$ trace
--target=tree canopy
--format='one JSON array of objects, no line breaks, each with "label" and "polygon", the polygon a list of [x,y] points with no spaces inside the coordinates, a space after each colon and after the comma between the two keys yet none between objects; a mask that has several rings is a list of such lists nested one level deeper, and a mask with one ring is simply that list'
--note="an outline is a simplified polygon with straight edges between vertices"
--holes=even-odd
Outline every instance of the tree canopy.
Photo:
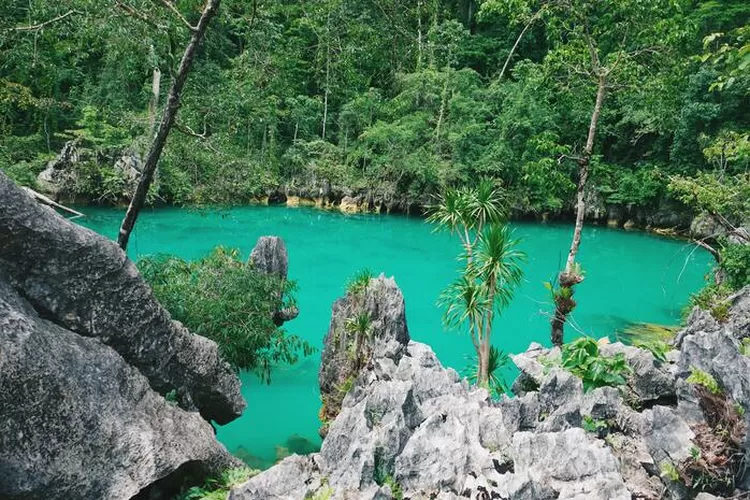
[{"label": "tree canopy", "polygon": [[[502,181],[514,211],[543,213],[572,208],[578,178],[574,158],[584,149],[598,71],[608,71],[607,94],[592,152],[590,186],[605,202],[650,207],[667,195],[670,178],[714,171],[723,154],[736,169],[747,168],[747,154],[722,152],[727,139],[746,148],[750,119],[748,27],[750,6],[742,0],[710,1],[660,0],[655,2],[571,0],[444,0],[405,2],[386,0],[255,1],[225,0],[202,45],[183,95],[181,110],[159,165],[152,196],[170,203],[241,203],[280,186],[307,186],[321,183],[425,202],[431,195],[485,176]],[[0,23],[0,167],[21,183],[32,185],[37,174],[66,141],[78,136],[102,157],[114,150],[133,149],[143,152],[153,132],[153,84],[161,89],[160,107],[203,4],[200,0],[157,1],[153,0],[10,0]],[[87,167],[75,194],[112,199],[128,197],[121,178],[104,163]]]}]

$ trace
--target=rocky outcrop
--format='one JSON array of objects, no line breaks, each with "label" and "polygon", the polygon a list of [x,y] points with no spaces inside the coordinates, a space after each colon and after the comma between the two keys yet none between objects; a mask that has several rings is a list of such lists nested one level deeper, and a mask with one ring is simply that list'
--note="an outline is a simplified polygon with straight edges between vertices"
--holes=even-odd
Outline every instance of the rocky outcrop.
[{"label": "rocky outcrop", "polygon": [[96,338],[113,349],[148,378],[152,388],[163,394],[176,390],[183,408],[197,408],[205,418],[223,424],[239,416],[245,406],[238,379],[227,363],[221,359],[217,346],[210,340],[193,334],[171,319],[167,311],[161,307],[131,261],[114,243],[91,231],[69,222],[33,200],[0,173],[0,270],[4,270],[13,286],[46,318],[67,329],[82,335]]},{"label": "rocky outcrop", "polygon": [[66,143],[57,157],[47,163],[46,167],[37,177],[37,185],[40,191],[47,194],[56,199],[75,200],[81,195],[79,184],[91,182],[91,179],[82,179],[88,176],[86,164],[95,164],[107,170],[118,178],[122,185],[121,191],[108,193],[107,201],[116,202],[123,198],[129,198],[132,194],[140,176],[143,166],[143,159],[137,151],[131,148],[120,150],[91,149],[82,145],[84,139],[80,137]]},{"label": "rocky outcrop", "polygon": [[96,339],[79,335],[40,317],[33,307],[16,292],[0,274],[0,450],[0,497],[7,499],[65,499],[74,498],[129,499],[142,491],[156,493],[153,483],[160,482],[162,488],[168,487],[170,476],[196,475],[197,480],[204,476],[217,474],[225,468],[235,465],[235,461],[215,439],[212,427],[196,413],[183,411],[150,388],[148,379],[128,364],[119,354]]},{"label": "rocky outcrop", "polygon": [[0,172],[0,451],[0,497],[9,499],[64,498],[161,498],[185,485],[200,484],[206,476],[237,463],[216,440],[209,420],[225,423],[237,417],[245,407],[238,378],[221,358],[214,342],[191,333],[170,318],[122,251],[115,244],[58,216],[50,209],[38,204]]},{"label": "rocky outcrop", "polygon": [[[250,261],[254,268],[261,273],[274,275],[286,282],[288,275],[288,254],[284,241],[280,237],[274,236],[261,236],[258,240],[250,255]],[[289,306],[275,312],[273,319],[275,324],[279,326],[288,321],[295,319],[299,313],[297,306]]]},{"label": "rocky outcrop", "polygon": [[258,240],[250,255],[250,261],[255,269],[265,274],[273,274],[285,280],[288,275],[288,253],[284,241],[280,238],[276,236],[261,236]]},{"label": "rocky outcrop", "polygon": [[[279,498],[383,499],[404,498],[537,500],[542,499],[658,499],[713,498],[701,488],[718,495],[722,484],[689,483],[689,467],[698,467],[712,456],[728,467],[741,463],[735,456],[728,465],[708,448],[729,431],[729,419],[717,428],[711,426],[717,407],[706,413],[705,402],[721,403],[735,416],[748,414],[750,359],[741,354],[736,329],[744,307],[736,306],[736,321],[708,331],[690,323],[680,351],[669,352],[666,361],[659,361],[649,351],[621,345],[601,343],[602,356],[622,354],[632,369],[626,387],[599,387],[585,392],[581,380],[560,367],[560,351],[536,345],[513,358],[522,372],[522,395],[493,402],[484,389],[471,388],[451,369],[443,368],[429,346],[387,335],[374,343],[372,355],[344,398],[338,415],[331,423],[319,454],[291,457],[233,490],[230,499]],[[696,368],[713,375],[724,392],[715,398],[685,379]],[[346,314],[340,311],[350,300],[337,301],[328,340]],[[743,493],[748,474],[737,468],[737,493]],[[332,364],[341,361],[330,353],[337,344],[327,342],[324,357]],[[750,297],[750,287],[735,298],[735,304],[745,304]],[[393,311],[385,318],[390,322],[401,315],[400,308],[379,308]],[[374,301],[382,306],[397,295],[391,292]],[[329,368],[320,378],[335,380],[336,370]],[[392,331],[407,330],[402,319]],[[743,421],[733,426],[744,433]],[[749,453],[745,443],[741,453]]]},{"label": "rocky outcrop", "polygon": [[46,167],[37,177],[37,182],[41,191],[54,196],[58,196],[70,185],[74,182],[73,165],[79,162],[80,156],[79,146],[80,140],[78,139],[67,142],[57,157],[47,163]]},{"label": "rocky outcrop", "polygon": [[318,379],[323,403],[321,418],[325,424],[320,433],[325,435],[326,429],[325,423],[337,415],[346,390],[370,361],[374,347],[379,342],[393,341],[399,345],[407,345],[410,339],[406,321],[403,295],[393,279],[388,279],[381,276],[350,290],[347,295],[333,303],[331,321],[324,342]]}]

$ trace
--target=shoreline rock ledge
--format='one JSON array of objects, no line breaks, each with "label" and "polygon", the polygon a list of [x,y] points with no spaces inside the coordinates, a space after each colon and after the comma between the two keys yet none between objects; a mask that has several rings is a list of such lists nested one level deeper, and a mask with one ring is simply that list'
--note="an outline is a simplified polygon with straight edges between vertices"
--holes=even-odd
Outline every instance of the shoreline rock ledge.
[{"label": "shoreline rock ledge", "polygon": [[[600,347],[604,356],[622,353],[633,370],[626,386],[598,388],[584,392],[582,380],[553,363],[559,352],[536,345],[514,358],[522,373],[518,396],[492,400],[485,389],[471,387],[453,370],[442,366],[429,346],[405,338],[400,341],[374,327],[372,354],[342,401],[340,412],[330,424],[320,452],[306,456],[292,456],[231,490],[229,500],[279,499],[386,500],[390,499],[561,500],[701,499],[724,498],[747,491],[749,474],[739,467],[733,491],[707,493],[686,485],[678,470],[702,449],[708,425],[697,386],[685,380],[697,368],[714,377],[741,416],[750,414],[750,358],[741,354],[740,339],[750,335],[747,326],[750,286],[734,297],[729,321],[723,324],[708,321],[695,311],[681,339],[681,350],[672,350],[661,362],[649,351],[616,343]],[[370,311],[394,311],[395,317],[378,319],[378,324],[407,333],[401,293],[380,294],[381,305],[369,304]],[[340,321],[339,312],[352,302],[339,299],[334,306],[332,323]],[[750,449],[744,440],[740,452],[750,456]],[[324,352],[322,358],[335,361],[337,356]],[[393,297],[400,297],[401,304],[392,305]],[[403,324],[394,327],[395,318]]]},{"label": "shoreline rock ledge", "polygon": [[90,498],[95,499],[163,498],[182,486],[202,484],[203,479],[240,464],[215,438],[209,419],[224,424],[240,415],[245,406],[237,376],[221,358],[216,343],[192,333],[173,320],[158,303],[132,263],[113,242],[65,220],[49,208],[40,205],[0,172],[0,498],[9,500]]}]

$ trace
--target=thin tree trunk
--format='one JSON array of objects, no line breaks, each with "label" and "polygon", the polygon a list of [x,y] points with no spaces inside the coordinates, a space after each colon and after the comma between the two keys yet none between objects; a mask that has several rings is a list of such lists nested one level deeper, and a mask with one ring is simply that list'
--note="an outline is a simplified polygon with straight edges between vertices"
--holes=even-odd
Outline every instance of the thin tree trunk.
[{"label": "thin tree trunk", "polygon": [[417,39],[418,45],[418,49],[416,69],[418,72],[422,69],[423,53],[422,15],[422,0],[418,0],[417,4],[418,8],[417,14],[418,26],[418,35]]},{"label": "thin tree trunk", "polygon": [[596,132],[597,126],[606,92],[607,75],[603,73],[599,75],[598,83],[598,87],[594,109],[592,113],[591,118],[586,145],[583,151],[583,154],[579,161],[579,179],[577,191],[577,204],[576,221],[573,238],[566,264],[566,272],[571,273],[579,247],[585,212],[585,191]]},{"label": "thin tree trunk", "polygon": [[606,93],[607,79],[608,73],[600,69],[598,80],[598,85],[595,104],[591,117],[587,140],[581,157],[578,161],[579,167],[579,180],[577,190],[577,198],[576,219],[573,237],[565,268],[559,277],[559,288],[570,288],[570,298],[556,297],[555,311],[551,320],[551,341],[554,345],[561,346],[564,342],[564,326],[568,315],[575,306],[575,302],[572,298],[573,289],[576,284],[583,280],[582,276],[577,275],[574,271],[575,261],[579,248],[585,213],[585,192],[598,121]]},{"label": "thin tree trunk", "polygon": [[324,108],[322,124],[322,139],[326,140],[326,133],[328,109],[328,105],[330,84],[330,62],[331,58],[330,47],[330,10],[329,10],[327,19],[326,36],[326,66],[325,81],[324,104]]},{"label": "thin tree trunk", "polygon": [[534,14],[534,15],[525,26],[517,38],[508,55],[505,61],[501,71],[498,78],[498,81],[501,81],[509,65],[511,60],[515,53],[520,42],[525,34],[528,30],[539,17],[541,13],[541,10]]},{"label": "thin tree trunk", "polygon": [[155,66],[153,70],[152,79],[152,96],[149,105],[149,137],[151,137],[155,128],[156,114],[158,107],[160,92],[161,70]]},{"label": "thin tree trunk", "polygon": [[150,186],[161,154],[180,105],[180,96],[190,70],[196,51],[204,36],[210,20],[215,16],[221,0],[208,0],[197,26],[192,33],[191,38],[182,57],[178,71],[172,82],[167,101],[158,130],[148,154],[140,180],[122,223],[118,236],[118,244],[122,249],[126,250],[130,235],[145,201]]}]

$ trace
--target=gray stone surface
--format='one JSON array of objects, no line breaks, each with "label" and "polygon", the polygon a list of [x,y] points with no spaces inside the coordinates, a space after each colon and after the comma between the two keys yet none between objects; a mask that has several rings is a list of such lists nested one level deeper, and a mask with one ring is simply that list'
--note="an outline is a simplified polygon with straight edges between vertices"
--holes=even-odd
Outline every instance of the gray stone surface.
[{"label": "gray stone surface", "polygon": [[352,340],[346,326],[348,320],[361,313],[366,313],[370,319],[369,344],[393,341],[397,342],[393,347],[396,351],[409,343],[410,338],[406,320],[403,295],[393,279],[382,276],[372,279],[367,287],[359,293],[355,294],[350,293],[334,302],[332,309],[332,316],[328,331],[324,339],[318,379],[322,397],[334,393],[348,376],[357,371],[352,365],[353,361],[348,352],[348,346]]},{"label": "gray stone surface", "polygon": [[274,236],[261,236],[257,241],[250,255],[250,261],[257,270],[266,274],[274,274],[283,279],[287,279],[288,273],[288,253],[284,241],[280,237]]},{"label": "gray stone surface", "polygon": [[7,273],[10,283],[45,317],[68,330],[97,339],[110,347],[147,377],[152,388],[163,395],[175,389],[184,408],[198,408],[204,418],[225,424],[240,415],[245,406],[238,379],[227,363],[222,360],[215,342],[191,333],[171,318],[155,299],[150,289],[126,255],[112,242],[55,214],[52,210],[37,203],[0,172],[0,269]]},{"label": "gray stone surface", "polygon": [[115,351],[95,338],[81,336],[40,317],[31,305],[18,295],[0,272],[0,451],[0,498],[9,500],[46,499],[128,499],[154,483],[173,474],[194,474],[198,477],[217,474],[226,467],[236,466],[236,462],[215,439],[213,429],[198,413],[184,411],[151,389],[148,379],[130,365]]},{"label": "gray stone surface", "polygon": [[[601,347],[606,356],[622,352],[634,371],[627,388],[603,387],[584,393],[581,381],[559,367],[559,350],[548,350],[537,345],[513,358],[537,388],[525,391],[523,396],[491,401],[486,390],[470,387],[453,370],[443,368],[428,346],[410,341],[406,346],[391,335],[378,341],[373,348],[373,357],[345,398],[340,413],[331,424],[320,453],[303,459],[300,476],[286,480],[293,488],[285,498],[302,500],[307,495],[325,494],[334,500],[389,498],[390,491],[378,483],[391,476],[403,490],[404,498],[417,499],[622,499],[689,498],[687,488],[661,477],[664,462],[679,465],[691,455],[695,436],[691,426],[705,421],[691,396],[693,388],[685,381],[687,365],[696,365],[713,374],[731,396],[746,404],[746,374],[750,373],[736,337],[722,327],[714,332],[696,331],[686,337],[681,350],[670,353],[666,362],[658,362],[650,352],[617,344]],[[235,500],[256,499],[248,491],[272,491],[271,474],[264,473],[236,490]],[[583,430],[595,421],[602,426],[595,432]],[[379,299],[388,302],[396,295],[387,294]],[[401,308],[389,308],[397,316],[401,317]],[[325,481],[315,492],[308,487]]]}]

